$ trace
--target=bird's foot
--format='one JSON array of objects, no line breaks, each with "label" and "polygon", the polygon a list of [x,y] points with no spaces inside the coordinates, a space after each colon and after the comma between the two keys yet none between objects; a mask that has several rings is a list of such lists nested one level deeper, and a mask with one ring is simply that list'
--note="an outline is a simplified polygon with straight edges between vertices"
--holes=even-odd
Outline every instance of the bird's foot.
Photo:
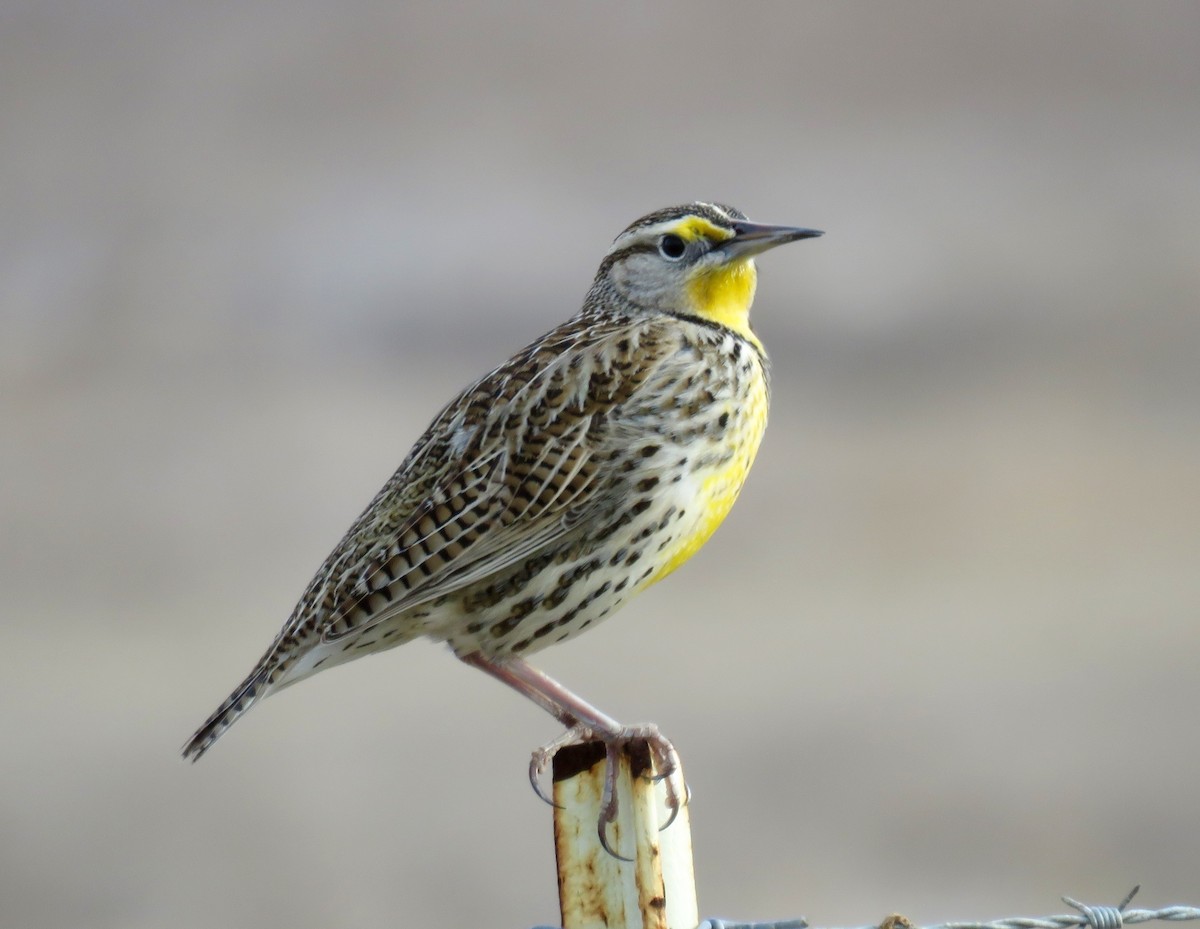
[{"label": "bird's foot", "polygon": [[555,753],[566,745],[590,741],[600,741],[605,745],[606,753],[604,784],[597,827],[600,844],[611,856],[624,860],[629,860],[612,849],[608,843],[607,827],[617,819],[619,808],[617,785],[620,757],[630,743],[644,741],[649,750],[653,773],[649,779],[664,783],[664,802],[670,816],[659,831],[669,828],[691,795],[682,778],[679,757],[673,745],[654,724],[648,724],[601,730],[577,722],[558,738],[533,752],[529,768],[530,780],[536,794],[547,803],[558,806],[540,787],[540,780]]},{"label": "bird's foot", "polygon": [[531,757],[529,768],[529,781],[536,795],[546,803],[556,808],[561,808],[541,786],[542,777],[558,750],[568,745],[592,741],[600,737],[593,730],[582,724],[576,723],[568,728],[562,735],[534,750]]}]

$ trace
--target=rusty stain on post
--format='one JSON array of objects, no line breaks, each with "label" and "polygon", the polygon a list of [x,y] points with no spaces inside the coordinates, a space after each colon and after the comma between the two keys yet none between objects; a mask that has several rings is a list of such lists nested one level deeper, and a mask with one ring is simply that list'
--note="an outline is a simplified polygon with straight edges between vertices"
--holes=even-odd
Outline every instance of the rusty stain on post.
[{"label": "rusty stain on post", "polygon": [[600,845],[597,828],[605,777],[605,751],[602,742],[566,746],[556,753],[553,764],[554,824],[562,929],[694,929],[698,922],[688,811],[684,806],[668,830],[658,831],[670,816],[661,799],[663,788],[649,778],[653,772],[649,750],[644,742],[633,742],[621,756],[617,787],[619,806],[618,819],[607,828],[608,844],[617,852],[634,860],[625,862],[608,854]]}]

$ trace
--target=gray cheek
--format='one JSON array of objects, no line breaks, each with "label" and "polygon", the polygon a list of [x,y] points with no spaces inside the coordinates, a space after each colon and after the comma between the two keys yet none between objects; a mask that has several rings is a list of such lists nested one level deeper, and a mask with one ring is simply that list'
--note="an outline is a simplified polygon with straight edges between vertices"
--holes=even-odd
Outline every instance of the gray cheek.
[{"label": "gray cheek", "polygon": [[665,311],[676,310],[680,301],[683,285],[681,277],[674,268],[664,267],[663,262],[657,256],[645,255],[636,255],[612,269],[612,284],[622,296],[641,306]]}]

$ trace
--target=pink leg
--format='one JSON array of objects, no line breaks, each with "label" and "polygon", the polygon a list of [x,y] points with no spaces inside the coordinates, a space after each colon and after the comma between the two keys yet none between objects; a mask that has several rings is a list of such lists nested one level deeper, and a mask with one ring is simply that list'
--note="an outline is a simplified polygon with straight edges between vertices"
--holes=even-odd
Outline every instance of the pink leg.
[{"label": "pink leg", "polygon": [[653,725],[625,726],[598,710],[522,659],[515,657],[491,659],[477,652],[461,658],[465,663],[484,671],[516,690],[557,718],[568,730],[564,735],[535,751],[530,763],[530,776],[535,792],[547,802],[551,802],[539,786],[540,777],[558,748],[576,741],[600,740],[606,745],[606,775],[598,831],[602,846],[616,857],[620,857],[607,845],[606,826],[615,820],[618,812],[616,788],[617,760],[621,748],[632,740],[646,740],[650,749],[656,773],[655,780],[665,780],[666,805],[671,815],[664,829],[671,824],[687,797],[686,785],[678,784],[679,759],[673,745]]}]

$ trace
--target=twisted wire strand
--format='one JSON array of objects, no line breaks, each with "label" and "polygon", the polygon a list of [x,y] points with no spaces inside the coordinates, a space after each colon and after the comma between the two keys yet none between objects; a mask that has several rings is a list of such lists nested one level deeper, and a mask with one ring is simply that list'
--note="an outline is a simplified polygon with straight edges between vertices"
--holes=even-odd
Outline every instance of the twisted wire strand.
[{"label": "twisted wire strand", "polygon": [[[1044,917],[1008,917],[984,922],[966,921],[947,922],[920,928],[902,916],[891,916],[876,926],[851,927],[853,929],[1067,929],[1071,927],[1086,927],[1090,929],[1121,929],[1126,925],[1158,920],[1167,921],[1200,920],[1200,907],[1176,905],[1158,909],[1125,909],[1139,889],[1135,887],[1118,906],[1094,906],[1081,903],[1069,897],[1061,898],[1078,912]],[[739,922],[710,918],[701,922],[697,929],[809,929],[809,924],[803,918],[769,922]]]},{"label": "twisted wire strand", "polygon": [[[1008,917],[984,922],[962,921],[942,923],[924,927],[918,927],[902,916],[890,916],[878,925],[852,927],[852,929],[1066,929],[1070,927],[1086,927],[1090,929],[1121,929],[1124,925],[1155,921],[1183,921],[1200,919],[1200,907],[1177,905],[1156,909],[1125,909],[1139,888],[1135,888],[1119,906],[1089,906],[1065,896],[1062,900],[1079,912],[1041,917]],[[758,922],[731,921],[717,918],[709,918],[701,922],[696,929],[810,929],[809,924],[804,918]],[[533,929],[557,929],[553,927],[540,926]]]}]

